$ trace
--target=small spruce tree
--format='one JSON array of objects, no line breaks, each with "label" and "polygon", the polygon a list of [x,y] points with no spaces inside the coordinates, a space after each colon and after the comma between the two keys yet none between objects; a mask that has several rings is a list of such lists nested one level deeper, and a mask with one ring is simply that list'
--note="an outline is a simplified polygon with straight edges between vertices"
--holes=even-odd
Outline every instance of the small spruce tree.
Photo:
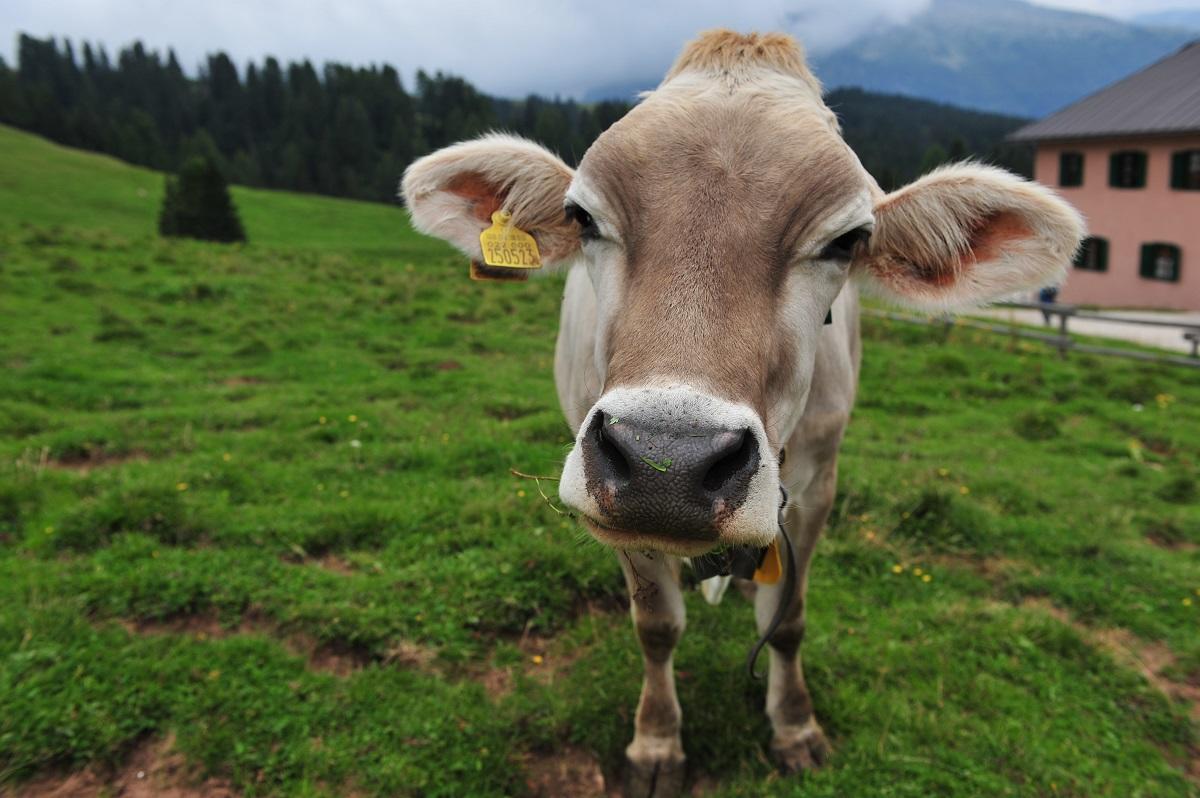
[{"label": "small spruce tree", "polygon": [[211,158],[194,156],[185,161],[177,176],[166,178],[166,189],[159,219],[160,235],[172,237],[185,237],[222,242],[246,241],[245,234],[223,176]]}]

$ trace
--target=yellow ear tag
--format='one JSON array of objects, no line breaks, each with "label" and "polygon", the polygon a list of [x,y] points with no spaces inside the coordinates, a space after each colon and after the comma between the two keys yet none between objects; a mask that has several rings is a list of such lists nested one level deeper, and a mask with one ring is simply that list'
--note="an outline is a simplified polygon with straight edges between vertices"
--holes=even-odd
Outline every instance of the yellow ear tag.
[{"label": "yellow ear tag", "polygon": [[777,539],[771,543],[766,552],[762,563],[754,573],[753,578],[754,583],[773,584],[779,581],[782,571],[782,567]]},{"label": "yellow ear tag", "polygon": [[511,215],[508,211],[500,210],[491,215],[492,225],[480,233],[480,243],[486,266],[522,269],[535,269],[541,267],[541,259],[535,239],[530,234],[511,225]]}]

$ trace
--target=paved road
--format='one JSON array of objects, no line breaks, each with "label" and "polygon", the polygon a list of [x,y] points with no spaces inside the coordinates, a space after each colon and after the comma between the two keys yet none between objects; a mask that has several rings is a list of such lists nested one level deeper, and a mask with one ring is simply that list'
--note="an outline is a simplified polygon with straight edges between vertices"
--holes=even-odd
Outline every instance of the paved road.
[{"label": "paved road", "polygon": [[[1143,345],[1179,352],[1189,353],[1192,345],[1182,337],[1182,330],[1178,328],[1146,326],[1111,321],[1071,318],[1068,327],[1070,333],[1123,340]],[[1134,319],[1152,319],[1158,321],[1168,321],[1200,327],[1200,312],[1104,311],[1105,315]],[[990,308],[973,311],[970,315],[1031,325],[1042,325],[1044,320],[1040,311],[1024,309]],[[1053,323],[1056,331],[1059,318],[1054,316]]]}]

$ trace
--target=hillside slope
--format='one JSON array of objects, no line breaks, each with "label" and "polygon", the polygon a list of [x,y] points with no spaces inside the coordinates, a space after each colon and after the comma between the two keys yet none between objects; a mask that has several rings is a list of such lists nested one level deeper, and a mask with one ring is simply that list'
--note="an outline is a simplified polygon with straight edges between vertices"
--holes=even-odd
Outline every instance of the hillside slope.
[{"label": "hillside slope", "polygon": [[[98,228],[129,237],[157,236],[157,217],[164,189],[163,174],[127,164],[110,157],[61,146],[37,136],[0,124],[0,153],[5,165],[0,171],[0,226],[35,221],[40,224]],[[397,206],[234,186],[231,191],[246,228],[250,245],[377,250],[395,253],[403,248],[405,239],[414,240],[403,211]]]}]

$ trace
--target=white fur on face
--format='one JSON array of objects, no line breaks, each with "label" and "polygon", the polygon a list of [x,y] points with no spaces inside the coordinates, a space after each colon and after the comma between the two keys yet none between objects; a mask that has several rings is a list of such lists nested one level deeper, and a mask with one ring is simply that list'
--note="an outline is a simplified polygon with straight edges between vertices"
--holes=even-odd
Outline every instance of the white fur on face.
[{"label": "white fur on face", "polygon": [[577,434],[575,446],[567,457],[559,487],[561,501],[588,518],[603,520],[596,502],[587,489],[581,446],[594,414],[601,412],[648,427],[669,430],[677,428],[683,434],[697,427],[734,430],[746,429],[754,436],[759,448],[759,468],[752,478],[747,498],[721,526],[719,542],[724,544],[767,546],[777,533],[780,496],[778,463],[758,415],[749,407],[716,398],[685,384],[614,389],[605,394],[589,412]]}]

